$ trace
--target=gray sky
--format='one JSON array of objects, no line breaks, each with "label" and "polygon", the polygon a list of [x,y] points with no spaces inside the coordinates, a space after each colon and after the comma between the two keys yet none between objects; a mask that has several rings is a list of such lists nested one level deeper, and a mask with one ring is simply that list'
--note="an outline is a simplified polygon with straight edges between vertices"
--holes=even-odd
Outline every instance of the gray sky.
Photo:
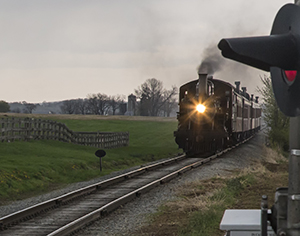
[{"label": "gray sky", "polygon": [[[0,82],[1,86],[0,99],[10,102],[17,101],[38,102],[82,98],[92,93],[104,93],[108,95],[123,94],[127,96],[131,93],[148,78],[155,78],[164,82],[164,87],[169,89],[173,85],[179,86],[197,78],[197,68],[207,54],[221,54],[217,47],[218,42],[223,38],[244,36],[269,35],[275,15],[280,7],[289,2],[281,0],[252,0],[248,1],[234,0],[143,0],[0,0]],[[260,86],[259,76],[263,76],[266,72],[246,67],[237,63],[224,59],[219,71],[215,72],[215,78],[223,79],[233,83],[237,80],[242,80],[242,86],[248,86],[248,93],[255,93],[256,86]]]}]

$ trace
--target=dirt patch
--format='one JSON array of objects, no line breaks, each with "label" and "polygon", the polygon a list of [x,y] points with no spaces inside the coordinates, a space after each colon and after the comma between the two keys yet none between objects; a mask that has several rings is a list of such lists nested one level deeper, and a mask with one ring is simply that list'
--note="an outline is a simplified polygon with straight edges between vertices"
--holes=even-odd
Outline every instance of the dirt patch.
[{"label": "dirt patch", "polygon": [[256,177],[256,183],[252,185],[245,188],[238,198],[235,208],[238,209],[260,209],[260,203],[262,195],[268,195],[269,209],[274,202],[275,192],[278,187],[286,187],[288,184],[288,172],[287,174],[288,164],[286,163],[278,164],[268,163],[264,163],[265,168],[267,169],[267,173],[258,173]]},{"label": "dirt patch", "polygon": [[268,171],[269,169],[269,171],[274,173],[279,172],[288,172],[288,165],[287,163],[283,164],[279,164],[273,163],[264,162],[263,164]]},{"label": "dirt patch", "polygon": [[180,213],[182,212],[177,211],[177,209],[169,208],[169,207],[164,209],[164,213],[160,216],[156,216],[149,225],[145,226],[134,233],[133,235],[152,236],[171,236],[178,235],[178,229],[186,224],[187,224],[187,219],[186,214]]}]

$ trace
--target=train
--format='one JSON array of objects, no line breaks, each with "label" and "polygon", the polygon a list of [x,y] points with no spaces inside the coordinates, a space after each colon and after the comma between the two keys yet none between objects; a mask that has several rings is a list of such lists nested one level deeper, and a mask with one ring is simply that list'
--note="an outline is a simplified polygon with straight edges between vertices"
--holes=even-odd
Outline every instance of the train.
[{"label": "train", "polygon": [[234,86],[227,82],[219,79],[214,79],[213,76],[206,73],[198,73],[198,79],[189,82],[181,86],[179,90],[179,112],[177,112],[178,127],[174,133],[175,141],[182,150],[189,156],[197,155],[202,156],[213,154],[232,146],[248,138],[260,130],[261,122],[261,108],[258,102],[258,98],[248,94],[245,86],[240,89],[240,81],[236,81]]}]

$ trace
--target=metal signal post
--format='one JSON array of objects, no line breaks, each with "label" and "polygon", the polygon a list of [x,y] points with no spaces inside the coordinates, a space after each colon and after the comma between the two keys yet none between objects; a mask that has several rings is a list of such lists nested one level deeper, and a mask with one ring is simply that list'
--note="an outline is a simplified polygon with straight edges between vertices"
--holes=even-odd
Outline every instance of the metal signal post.
[{"label": "metal signal post", "polygon": [[287,217],[287,227],[291,234],[287,234],[293,236],[295,235],[300,235],[300,117],[290,117],[290,140],[289,142],[290,146],[289,169],[289,175],[288,194]]},{"label": "metal signal post", "polygon": [[[288,234],[292,236],[296,235],[300,235],[300,116],[295,117],[290,117],[290,130],[289,143],[290,147],[289,168],[289,173],[288,194],[287,217],[287,224]],[[295,5],[300,5],[300,0],[295,0]]]}]

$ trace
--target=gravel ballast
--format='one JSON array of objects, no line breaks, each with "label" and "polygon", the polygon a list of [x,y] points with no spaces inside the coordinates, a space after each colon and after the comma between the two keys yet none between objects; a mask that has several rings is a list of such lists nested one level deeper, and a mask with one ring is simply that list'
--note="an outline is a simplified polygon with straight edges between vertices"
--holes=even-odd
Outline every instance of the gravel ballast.
[{"label": "gravel ballast", "polygon": [[81,231],[76,235],[111,236],[130,235],[143,225],[147,223],[150,214],[157,212],[159,206],[163,205],[164,202],[176,199],[175,193],[178,186],[198,180],[209,179],[217,175],[222,176],[230,174],[232,170],[247,168],[254,162],[263,159],[264,134],[260,133],[246,143],[236,148],[228,153],[206,165],[186,173],[178,178],[174,179],[168,183],[160,186],[154,189],[137,199],[127,204],[113,212],[108,216],[94,223],[90,226]]}]

